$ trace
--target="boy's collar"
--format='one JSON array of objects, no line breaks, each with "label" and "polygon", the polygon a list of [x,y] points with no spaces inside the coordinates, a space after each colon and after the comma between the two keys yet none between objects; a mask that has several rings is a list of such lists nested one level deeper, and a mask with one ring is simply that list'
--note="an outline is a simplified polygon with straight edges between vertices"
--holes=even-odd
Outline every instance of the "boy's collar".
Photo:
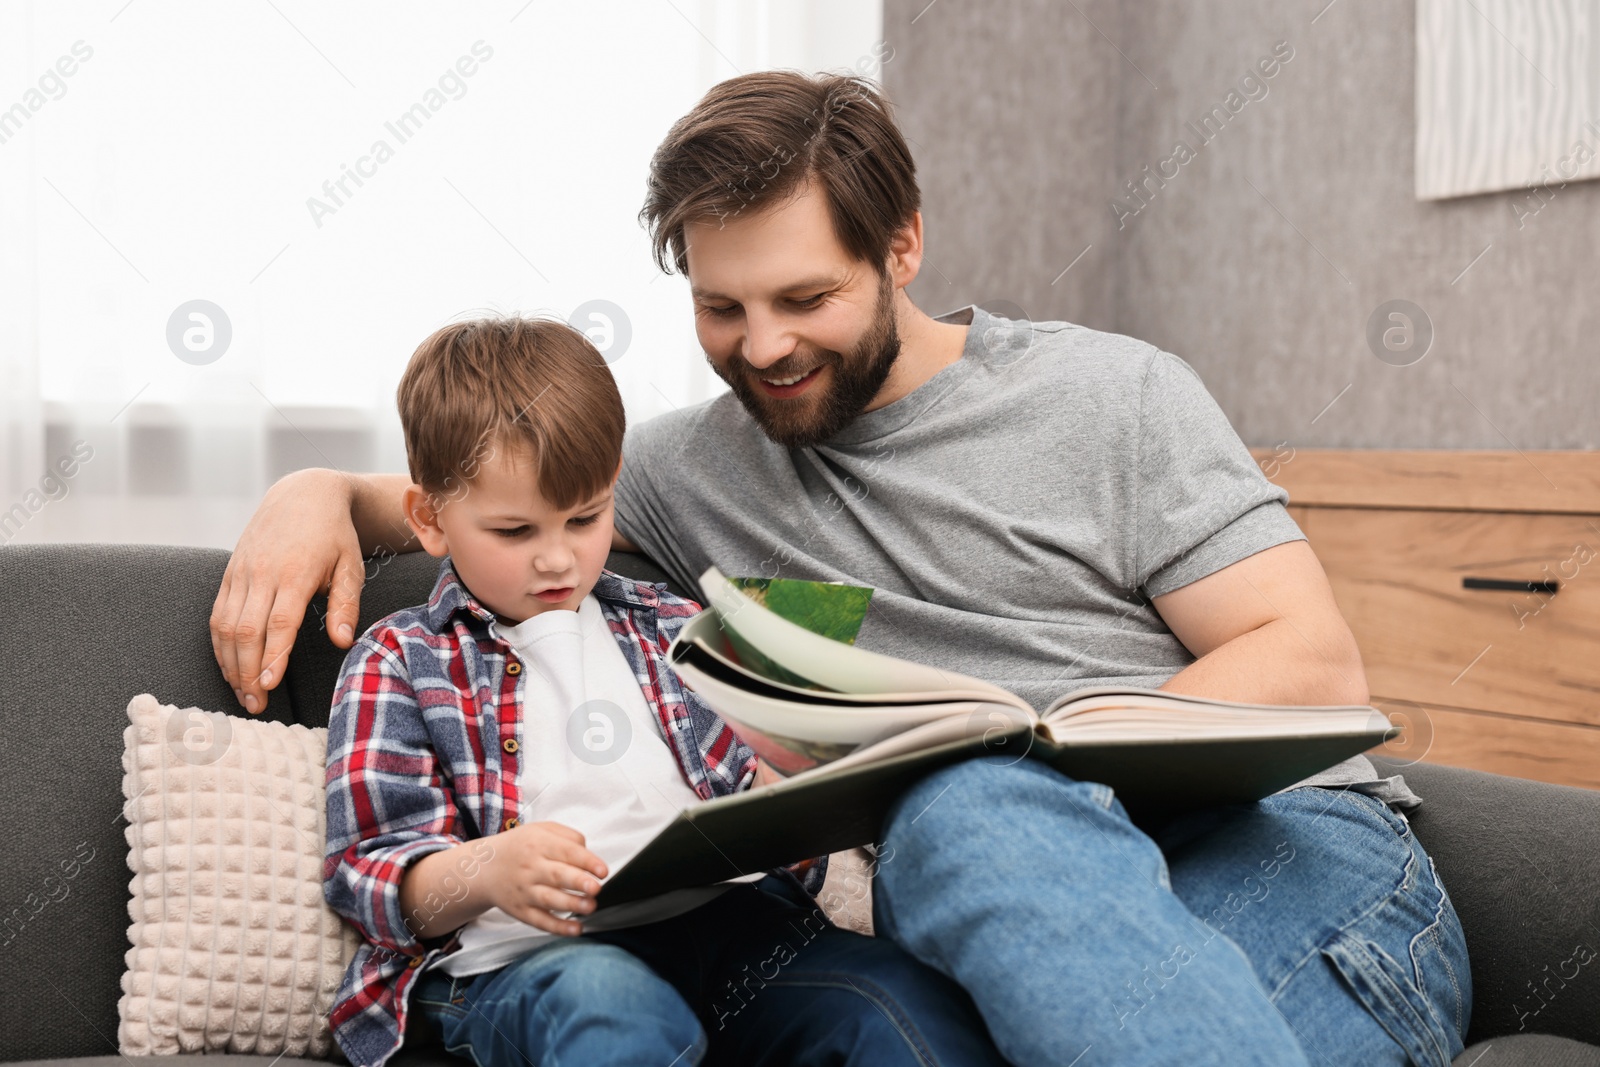
[{"label": "boy's collar", "polygon": [[[466,610],[486,624],[496,622],[496,616],[468,591],[454,568],[451,557],[447,556],[441,560],[437,579],[424,610],[424,618],[430,631],[441,634],[448,628],[455,613],[460,610]],[[591,592],[599,601],[636,608],[655,608],[659,603],[660,593],[654,584],[631,579],[603,569]]]}]

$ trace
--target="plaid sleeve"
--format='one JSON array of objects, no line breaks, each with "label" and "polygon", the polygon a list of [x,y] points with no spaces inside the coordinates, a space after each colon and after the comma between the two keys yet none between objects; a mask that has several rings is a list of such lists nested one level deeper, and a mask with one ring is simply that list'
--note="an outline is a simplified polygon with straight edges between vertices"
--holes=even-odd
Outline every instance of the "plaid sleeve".
[{"label": "plaid sleeve", "polygon": [[464,839],[454,795],[443,778],[393,630],[379,630],[363,635],[345,659],[330,712],[326,788],[326,844],[323,867],[324,897],[331,908],[354,924],[372,944],[416,956],[425,951],[401,913],[400,887],[405,868],[426,854],[451,847]]},{"label": "plaid sleeve", "polygon": [[684,685],[670,666],[665,666],[665,652],[687,622],[703,610],[697,602],[667,592],[664,583],[657,585],[659,596],[656,612],[659,645],[665,674],[671,683],[669,696],[682,702],[694,722],[701,746],[700,757],[702,767],[713,795],[724,795],[749,789],[754,782],[757,766],[756,753],[739,738],[738,734],[691,689]]}]

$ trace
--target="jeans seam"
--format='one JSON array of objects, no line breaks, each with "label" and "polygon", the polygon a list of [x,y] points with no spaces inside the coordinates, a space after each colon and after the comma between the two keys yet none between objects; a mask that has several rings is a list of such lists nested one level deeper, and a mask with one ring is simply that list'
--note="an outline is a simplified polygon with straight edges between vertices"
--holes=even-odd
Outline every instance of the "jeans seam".
[{"label": "jeans seam", "polygon": [[918,1056],[921,1062],[938,1067],[939,1061],[907,1013],[888,992],[871,980],[843,973],[820,972],[802,977],[779,977],[766,984],[789,988],[823,988],[848,989],[855,992],[874,1005],[889,1021],[905,1042]]},{"label": "jeans seam", "polygon": [[[1386,1001],[1397,999],[1397,1005],[1402,1011],[1394,1011],[1392,1018],[1407,1016],[1414,1017],[1417,1023],[1426,1022],[1382,966],[1372,949],[1379,947],[1365,940],[1357,940],[1363,955],[1373,963],[1370,969],[1363,968],[1368,982],[1381,987]],[[1439,1044],[1437,1030],[1431,1026],[1414,1027],[1408,1036],[1413,1040],[1429,1044],[1438,1058],[1436,1062],[1444,1067],[1448,1067],[1450,1057],[1447,1049]],[[1375,1019],[1397,1039],[1397,1043],[1404,1049],[1407,1044],[1386,1024],[1383,1016],[1374,1015]],[[1426,1005],[1428,997],[1419,989],[1418,992]],[[1399,962],[1389,958],[1399,969]],[[1374,981],[1375,977],[1383,979],[1381,983]],[[1429,1015],[1433,1011],[1429,1004]]]},{"label": "jeans seam", "polygon": [[[1427,1014],[1426,1019],[1377,959],[1374,949],[1390,960],[1397,971],[1404,972],[1404,968],[1377,945],[1353,932],[1356,927],[1415,887],[1420,846],[1413,838],[1408,843],[1406,870],[1399,885],[1389,894],[1339,928],[1301,959],[1271,993],[1270,1000],[1275,1004],[1292,979],[1313,959],[1326,957],[1338,972],[1337,958],[1328,951],[1338,943],[1354,956],[1357,950],[1367,963],[1360,968],[1365,979],[1383,999],[1385,1007],[1402,1009],[1393,1013],[1393,1019],[1412,1018],[1417,1023],[1434,1023],[1410,1028],[1407,1038],[1430,1045],[1440,1064],[1449,1064],[1449,1050],[1440,1044],[1440,1036],[1448,1030],[1419,976],[1416,948],[1426,937],[1434,937],[1438,950],[1435,954],[1444,965],[1456,999],[1454,1018],[1460,1019],[1462,1004],[1460,988],[1453,966],[1437,943],[1448,899],[1429,856],[1429,862],[1440,897],[1433,920],[1409,941],[1407,947],[1412,982]],[[1375,1012],[1369,1007],[1368,1012],[1404,1049],[1408,1043],[1385,1022],[1385,1015]],[[1353,990],[1360,1002],[1359,990]]]},{"label": "jeans seam", "polygon": [[[438,1026],[440,1042],[448,1053],[459,1056],[464,1052],[477,1067],[486,1067],[477,1053],[469,1037],[452,1046],[442,1024]],[[472,1010],[476,1010],[476,1004],[469,1005],[470,1010],[464,1011],[453,1004],[447,1006],[450,1020],[457,1024],[462,1023]],[[455,979],[452,977],[452,993],[455,988]]]},{"label": "jeans seam", "polygon": [[464,1050],[466,1055],[478,1067],[485,1067],[469,1038],[456,1046],[446,1045],[446,1051],[454,1055],[461,1056]]},{"label": "jeans seam", "polygon": [[[462,1013],[457,1017],[457,1022],[462,1022],[474,1012],[479,1013],[495,1032],[504,1036],[487,1013],[483,1010],[482,1006],[486,998],[480,995],[476,1000],[466,1001],[467,987],[474,983],[470,980],[459,988],[463,999],[467,1004],[467,1010],[453,1009]],[[455,1046],[446,1045],[447,1051],[459,1054],[459,1050],[463,1048],[467,1050],[477,1067],[488,1067],[477,1054],[470,1037],[463,1040],[462,1044]],[[452,991],[456,992],[457,988],[453,977],[452,982]],[[490,1004],[496,1004],[500,1002],[497,997]],[[526,1059],[526,1051],[518,1050]],[[481,976],[467,976],[472,979]]]},{"label": "jeans seam", "polygon": [[1442,937],[1446,909],[1451,907],[1451,902],[1431,857],[1427,857],[1434,884],[1440,894],[1432,923],[1413,940],[1410,953],[1414,979],[1420,989],[1424,987],[1420,961],[1417,956],[1417,946],[1425,937],[1433,941],[1434,957],[1442,966],[1451,986],[1455,1002],[1451,1018],[1454,1028],[1459,1032],[1465,1032],[1465,1005],[1459,980],[1454,965],[1445,952]]},{"label": "jeans seam", "polygon": [[[1412,882],[1412,870],[1416,862],[1416,853],[1409,843],[1409,822],[1407,821],[1406,865],[1398,882],[1389,894],[1376,901],[1364,911],[1353,917],[1327,937],[1307,950],[1269,993],[1269,1000],[1275,1004],[1292,981],[1309,962],[1320,957],[1325,947],[1358,923],[1363,922],[1389,903]],[[1364,811],[1370,811],[1367,805],[1356,799],[1367,795],[1346,789],[1335,791]],[[1394,828],[1380,812],[1371,812],[1393,833]],[[1386,804],[1376,798],[1367,798],[1382,806],[1385,812],[1391,811]]]},{"label": "jeans seam", "polygon": [[441,1003],[433,1001],[425,1000],[419,998],[412,1003],[424,1006],[437,1015],[449,1014],[455,1018],[463,1017],[468,1013],[458,1006],[452,1003]]},{"label": "jeans seam", "polygon": [[[1391,892],[1339,927],[1325,939],[1314,945],[1300,958],[1271,992],[1268,998],[1275,1003],[1292,980],[1310,961],[1321,956],[1325,948],[1343,935],[1353,927],[1369,918],[1391,902],[1404,888],[1408,874],[1403,872],[1401,880]],[[1405,872],[1410,871],[1416,860],[1415,853],[1409,851]]]},{"label": "jeans seam", "polygon": [[[1433,924],[1417,935],[1409,946],[1411,959],[1413,980],[1424,997],[1424,1001],[1431,1014],[1438,1015],[1431,998],[1427,997],[1416,952],[1418,945],[1427,942],[1431,942],[1434,956],[1443,967],[1451,987],[1456,1009],[1450,1013],[1452,1021],[1459,1018],[1461,995],[1453,967],[1445,956],[1441,938],[1440,919],[1436,918]],[[1445,1020],[1436,1017],[1435,1022],[1443,1029]]]},{"label": "jeans seam", "polygon": [[[553,1032],[556,1020],[549,1010],[544,997],[540,997],[535,1001],[534,1006],[543,1020],[545,1033]],[[544,1067],[544,1061],[548,1054],[549,1062],[549,1067],[560,1067],[552,1049],[545,1049],[546,1055],[540,1055],[541,1067]]]}]

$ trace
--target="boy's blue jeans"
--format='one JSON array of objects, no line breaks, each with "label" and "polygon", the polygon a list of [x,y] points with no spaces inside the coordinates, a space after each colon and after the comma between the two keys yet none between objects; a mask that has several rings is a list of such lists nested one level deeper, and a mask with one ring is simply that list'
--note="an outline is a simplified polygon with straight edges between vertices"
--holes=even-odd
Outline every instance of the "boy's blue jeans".
[{"label": "boy's blue jeans", "polygon": [[739,885],[685,915],[643,926],[555,940],[497,971],[456,979],[437,969],[422,974],[410,996],[411,1027],[419,1023],[448,1050],[486,1067],[688,1067],[693,1064],[764,1065],[998,1065],[1002,1063],[969,996],[951,981],[888,942],[835,928],[789,876],[770,875],[755,884]]},{"label": "boy's blue jeans", "polygon": [[1404,817],[1361,793],[1308,787],[1139,829],[1106,786],[1074,781],[1037,760],[984,757],[933,774],[902,797],[888,820],[874,892],[875,929],[969,990],[1004,1056],[1014,1064],[1253,1065],[1403,1065],[1446,1067],[1461,1048],[1472,1004],[1464,936],[1448,896]]}]

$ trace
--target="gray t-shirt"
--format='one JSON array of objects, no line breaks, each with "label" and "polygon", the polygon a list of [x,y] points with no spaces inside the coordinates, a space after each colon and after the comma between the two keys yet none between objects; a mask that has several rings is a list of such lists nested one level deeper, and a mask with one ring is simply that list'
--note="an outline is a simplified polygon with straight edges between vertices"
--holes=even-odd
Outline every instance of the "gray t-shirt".
[{"label": "gray t-shirt", "polygon": [[[852,582],[877,589],[857,642],[863,648],[953,669],[1000,684],[1040,709],[1071,689],[1097,685],[1159,686],[1195,659],[1161,619],[1150,601],[1276,544],[1304,538],[1284,507],[1288,494],[1268,481],[1192,369],[1183,360],[1134,339],[1065,323],[1015,321],[969,306],[939,320],[970,325],[961,357],[903,399],[860,416],[824,445],[790,449],[771,442],[731,393],[630,429],[615,499],[619,531],[690,590],[709,564],[729,574]],[[1358,756],[1308,782],[1355,786],[1397,804],[1415,801],[1399,778],[1379,781],[1370,762]]]}]

